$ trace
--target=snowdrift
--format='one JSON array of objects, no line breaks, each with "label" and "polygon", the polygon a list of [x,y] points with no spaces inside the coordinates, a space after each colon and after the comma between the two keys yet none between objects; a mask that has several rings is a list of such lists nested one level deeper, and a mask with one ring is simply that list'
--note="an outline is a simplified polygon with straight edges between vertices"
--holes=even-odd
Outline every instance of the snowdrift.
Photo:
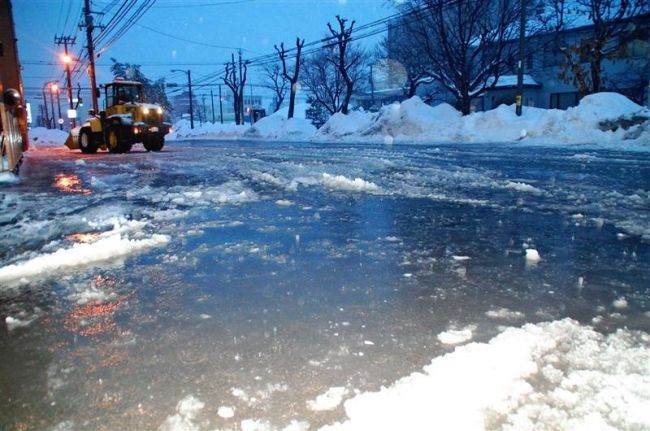
[{"label": "snowdrift", "polygon": [[[391,143],[395,141],[428,143],[462,142],[477,143],[491,143],[527,141],[531,143],[559,145],[566,144],[621,144],[625,141],[650,147],[650,111],[617,93],[599,93],[583,98],[579,106],[565,110],[545,109],[526,107],[521,117],[516,116],[514,106],[502,105],[495,109],[464,116],[446,103],[431,108],[416,96],[404,102],[383,107],[377,114],[355,112],[345,118],[340,114],[335,115],[320,129],[315,138],[319,140],[331,140],[362,141]],[[638,123],[626,129],[622,127],[612,130],[604,129],[602,124],[611,123],[635,117]]]},{"label": "snowdrift", "polygon": [[268,139],[293,141],[393,143],[397,142],[420,143],[528,143],[538,145],[554,145],[596,144],[619,148],[650,149],[650,110],[634,103],[618,93],[600,93],[584,97],[578,106],[567,110],[546,109],[526,107],[521,117],[516,116],[514,106],[502,105],[490,111],[479,112],[464,116],[449,104],[443,104],[433,107],[426,104],[417,96],[402,102],[382,107],[378,113],[354,111],[346,115],[339,113],[332,116],[318,131],[301,115],[291,120],[286,120],[286,110],[281,110],[251,126],[217,125],[207,124],[190,131],[188,121],[177,122],[172,139],[196,138],[215,139]]},{"label": "snowdrift", "polygon": [[[583,98],[578,106],[564,110],[525,107],[521,117],[516,116],[514,106],[502,105],[490,111],[478,112],[465,116],[448,104],[431,107],[416,96],[403,102],[382,107],[379,112],[353,111],[346,115],[340,113],[334,114],[318,131],[304,116],[304,107],[300,105],[297,117],[286,120],[286,110],[281,110],[259,121],[253,125],[215,124],[210,123],[198,124],[191,130],[189,120],[182,120],[174,124],[173,131],[167,136],[166,140],[201,139],[234,140],[241,139],[255,139],[302,142],[306,141],[329,142],[380,143],[391,144],[396,142],[430,144],[451,143],[515,143],[557,146],[583,144],[593,144],[622,149],[650,150],[650,110],[637,104],[617,93],[599,93]],[[37,128],[30,130],[30,145],[36,149],[62,146],[67,136],[66,132]]]}]

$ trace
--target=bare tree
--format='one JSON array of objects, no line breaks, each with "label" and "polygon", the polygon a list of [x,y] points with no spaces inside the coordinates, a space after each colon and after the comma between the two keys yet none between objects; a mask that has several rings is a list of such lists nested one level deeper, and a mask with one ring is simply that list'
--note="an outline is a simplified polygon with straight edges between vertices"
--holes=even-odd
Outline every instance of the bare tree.
[{"label": "bare tree", "polygon": [[338,28],[334,29],[330,23],[326,24],[333,37],[337,55],[330,60],[335,61],[338,71],[342,78],[345,85],[345,92],[342,99],[340,111],[344,114],[348,114],[348,108],[353,91],[356,83],[360,77],[357,72],[360,67],[362,67],[366,56],[364,51],[359,48],[353,49],[351,42],[355,21],[353,21],[347,26],[348,19],[344,19],[337,15]]},{"label": "bare tree", "polygon": [[287,51],[285,50],[284,43],[281,43],[279,49],[276,44],[274,47],[278,53],[282,66],[282,75],[290,84],[290,94],[288,118],[294,118],[295,100],[300,71],[300,68],[302,64],[301,54],[305,41],[304,39],[296,38],[296,59],[293,74],[289,75],[287,68]]},{"label": "bare tree", "polygon": [[411,8],[411,16],[405,22],[406,30],[410,37],[426,60],[426,69],[429,75],[453,95],[457,106],[465,115],[470,112],[472,98],[495,85],[506,68],[513,63],[513,44],[506,43],[517,36],[520,0],[459,0],[452,2],[445,0],[408,0],[407,6]]},{"label": "bare tree", "polygon": [[223,79],[224,83],[229,87],[233,94],[233,99],[235,118],[236,125],[244,124],[243,99],[247,73],[247,62],[242,62],[240,54],[239,61],[239,72],[235,61],[234,55],[233,53],[231,62],[225,64],[225,71]]},{"label": "bare tree", "polygon": [[288,81],[282,76],[282,67],[278,62],[266,64],[263,68],[263,72],[266,78],[265,82],[262,86],[272,91],[275,97],[273,112],[277,112],[283,103],[286,96]]},{"label": "bare tree", "polygon": [[[565,0],[547,0],[551,13],[547,20],[547,27],[557,32],[557,46],[562,51],[565,60],[561,67],[560,77],[567,82],[574,83],[581,95],[591,94],[602,90],[604,83],[602,64],[604,60],[619,58],[622,50],[625,46],[627,40],[634,30],[633,26],[628,26],[623,23],[625,19],[650,10],[650,3],[646,0],[576,0],[572,3]],[[572,13],[576,15],[587,16],[591,22],[593,29],[574,42],[562,41],[559,32],[565,29],[567,19]]]},{"label": "bare tree", "polygon": [[345,84],[335,64],[332,60],[333,53],[330,47],[317,52],[309,57],[305,63],[301,81],[307,88],[314,103],[323,108],[331,115],[341,110],[342,96],[345,89]]}]

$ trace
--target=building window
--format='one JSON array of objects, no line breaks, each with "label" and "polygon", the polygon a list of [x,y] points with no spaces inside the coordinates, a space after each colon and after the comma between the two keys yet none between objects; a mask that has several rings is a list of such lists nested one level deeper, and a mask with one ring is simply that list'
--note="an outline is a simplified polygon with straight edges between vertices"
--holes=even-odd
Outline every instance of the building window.
[{"label": "building window", "polygon": [[561,109],[565,110],[570,107],[577,106],[579,102],[579,96],[577,92],[566,92],[562,93],[552,93],[550,96],[550,109]]}]

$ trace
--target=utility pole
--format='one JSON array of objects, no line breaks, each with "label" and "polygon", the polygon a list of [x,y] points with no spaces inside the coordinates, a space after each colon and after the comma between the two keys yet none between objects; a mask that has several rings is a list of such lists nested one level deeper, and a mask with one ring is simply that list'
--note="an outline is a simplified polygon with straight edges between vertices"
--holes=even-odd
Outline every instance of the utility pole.
[{"label": "utility pole", "polygon": [[218,84],[219,90],[219,98],[220,116],[220,123],[223,124],[223,106],[222,89],[222,85],[220,84]]},{"label": "utility pole", "polygon": [[243,82],[242,63],[242,54],[241,49],[238,50],[239,64],[239,80],[241,91],[239,92],[240,102],[240,124],[244,125],[244,86]]},{"label": "utility pole", "polygon": [[61,114],[60,94],[60,89],[57,85],[56,88],[56,95],[58,111],[58,119],[57,121],[59,125],[59,129],[63,131],[63,123],[64,121]]},{"label": "utility pole", "polygon": [[214,102],[214,97],[213,90],[211,87],[210,91],[211,99],[212,117],[212,122],[214,125],[215,121],[215,117]]},{"label": "utility pole", "polygon": [[94,18],[91,11],[90,4],[90,0],[84,0],[84,11],[88,53],[89,61],[89,65],[88,72],[90,80],[91,92],[92,108],[96,115],[99,111],[98,109],[97,90],[95,68],[95,60],[93,36],[92,34],[95,27],[94,24]]},{"label": "utility pole", "polygon": [[526,21],[526,0],[520,0],[520,25],[519,46],[517,76],[517,80],[516,109],[516,115],[521,117],[522,113],[523,91],[525,51]]},{"label": "utility pole", "polygon": [[53,123],[51,128],[56,128],[56,123],[54,120],[55,115],[54,102],[54,98],[53,89],[55,84],[51,80],[48,84],[50,92],[51,110],[53,122],[52,120],[52,124]]},{"label": "utility pole", "polygon": [[47,85],[47,82],[43,87],[43,103],[45,119],[46,122],[45,127],[49,128],[50,130],[50,121],[47,104],[46,90],[45,89]]},{"label": "utility pole", "polygon": [[250,124],[253,125],[253,85],[251,81],[250,86],[250,109],[249,114],[250,120]]},{"label": "utility pole", "polygon": [[201,119],[202,117],[202,122],[207,122],[206,108],[205,103],[205,99],[206,95],[202,93],[201,98],[201,110],[202,114]]},{"label": "utility pole", "polygon": [[191,70],[187,69],[189,70],[172,69],[171,72],[182,72],[187,74],[188,81],[189,95],[189,108],[191,129],[194,129],[194,124],[193,101],[192,87],[191,76]]},{"label": "utility pole", "polygon": [[[68,36],[64,37],[55,37],[55,43],[58,45],[64,44],[64,54],[62,58],[65,64],[67,84],[67,94],[69,102],[69,107],[70,111],[74,111],[74,107],[72,95],[72,90],[71,75],[70,66],[72,59],[69,55],[68,49],[68,45],[73,46],[76,42],[76,37],[72,37]],[[76,122],[75,118],[71,118],[71,128],[76,127]]]},{"label": "utility pole", "polygon": [[369,79],[371,88],[371,107],[374,107],[375,103],[375,89],[374,85],[373,68],[373,64],[370,64],[370,75]]}]

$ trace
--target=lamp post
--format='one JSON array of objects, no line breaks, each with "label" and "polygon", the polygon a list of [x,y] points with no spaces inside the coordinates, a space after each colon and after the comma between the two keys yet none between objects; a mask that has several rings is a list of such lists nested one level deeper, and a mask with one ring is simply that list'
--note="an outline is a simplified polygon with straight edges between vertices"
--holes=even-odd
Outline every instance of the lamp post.
[{"label": "lamp post", "polygon": [[193,105],[193,103],[191,76],[191,71],[188,69],[189,70],[172,69],[171,72],[182,72],[187,74],[188,81],[189,95],[190,122],[191,128],[192,129],[194,129]]},{"label": "lamp post", "polygon": [[[59,125],[60,130],[63,130],[62,118],[61,113],[60,99],[59,95],[60,93],[59,89],[58,82],[51,82],[50,85],[50,90],[52,101],[52,112],[54,117],[54,95],[56,94],[57,103],[58,109],[58,119],[57,121]],[[53,127],[56,128],[56,125]]]},{"label": "lamp post", "polygon": [[[74,107],[72,94],[72,90],[71,75],[70,66],[74,59],[68,54],[67,43],[65,46],[65,52],[61,58],[65,66],[66,71],[67,87],[67,94],[69,102],[69,110],[74,112]],[[71,128],[76,128],[76,122],[75,118],[70,118],[70,124]]]},{"label": "lamp post", "polygon": [[45,83],[42,88],[43,102],[45,120],[45,124],[43,125],[49,129],[51,128],[49,114],[47,104],[47,97],[46,88],[49,84],[50,83]]}]

